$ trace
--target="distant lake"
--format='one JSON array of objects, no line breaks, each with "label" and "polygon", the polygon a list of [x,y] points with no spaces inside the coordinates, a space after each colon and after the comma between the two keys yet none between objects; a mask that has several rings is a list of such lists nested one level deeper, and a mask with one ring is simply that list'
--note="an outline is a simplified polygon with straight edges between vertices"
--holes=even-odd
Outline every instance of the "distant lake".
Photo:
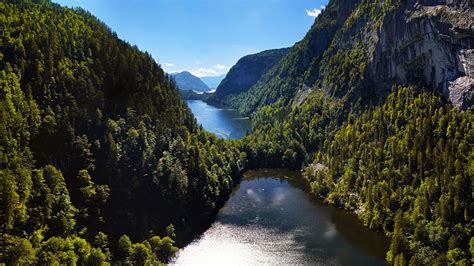
[{"label": "distant lake", "polygon": [[199,100],[190,100],[186,102],[197,120],[203,127],[206,130],[213,133],[222,138],[229,139],[236,139],[244,137],[251,129],[251,122],[249,118],[243,117],[235,110],[230,108],[223,108],[210,105],[203,101]]},{"label": "distant lake", "polygon": [[247,172],[242,181],[236,188],[225,205],[219,212],[215,221],[208,230],[180,251],[170,263],[181,265],[250,265],[256,264],[279,265],[384,265],[385,254],[388,249],[389,239],[383,234],[374,232],[363,226],[355,216],[343,210],[322,203],[308,192],[308,183],[296,172],[278,169],[279,170],[264,170]]}]

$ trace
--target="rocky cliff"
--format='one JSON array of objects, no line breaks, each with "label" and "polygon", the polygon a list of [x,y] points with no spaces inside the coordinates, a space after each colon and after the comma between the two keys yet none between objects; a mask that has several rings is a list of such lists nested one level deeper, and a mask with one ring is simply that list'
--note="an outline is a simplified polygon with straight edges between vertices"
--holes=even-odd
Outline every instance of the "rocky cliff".
[{"label": "rocky cliff", "polygon": [[473,109],[474,100],[474,14],[472,0],[455,1],[451,0],[356,0],[346,1],[332,0],[325,9],[302,41],[297,43],[279,63],[262,76],[260,80],[247,91],[231,98],[226,101],[244,113],[251,113],[260,106],[270,104],[279,100],[301,103],[312,89],[322,89],[328,97],[335,97],[348,102],[359,102],[376,101],[386,96],[394,85],[414,85],[436,90],[444,94],[455,106],[465,109]]},{"label": "rocky cliff", "polygon": [[383,88],[396,84],[418,84],[437,89],[449,98],[455,106],[462,108],[474,108],[474,16],[473,7],[466,1],[426,1],[408,1],[399,9],[386,15],[378,32],[374,36],[375,44],[369,52],[371,52],[368,74],[376,86]]}]

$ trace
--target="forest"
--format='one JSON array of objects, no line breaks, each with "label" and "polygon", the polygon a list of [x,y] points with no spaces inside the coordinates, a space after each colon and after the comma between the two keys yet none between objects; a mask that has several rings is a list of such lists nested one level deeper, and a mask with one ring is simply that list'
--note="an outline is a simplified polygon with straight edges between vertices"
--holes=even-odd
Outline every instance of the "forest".
[{"label": "forest", "polygon": [[201,228],[223,202],[245,166],[246,158],[235,142],[221,140],[200,128],[184,102],[180,98],[174,82],[149,55],[121,40],[105,25],[85,10],[64,8],[47,1],[0,1],[0,8],[0,201],[0,261],[10,264],[101,264],[111,262],[152,263],[165,262],[176,251],[175,242]]},{"label": "forest", "polygon": [[[326,202],[356,213],[366,226],[391,236],[391,245],[386,257],[388,263],[397,265],[446,264],[471,265],[474,260],[473,214],[474,160],[474,122],[472,110],[459,110],[430,86],[396,86],[378,98],[363,98],[372,92],[370,83],[365,81],[364,48],[361,44],[339,51],[336,46],[343,39],[338,27],[348,32],[360,20],[382,20],[384,13],[359,12],[360,17],[351,16],[355,3],[351,1],[333,1],[309,32],[326,38],[313,38],[309,35],[285,55],[281,64],[274,67],[247,92],[234,98],[242,113],[252,114],[253,132],[241,140],[223,140],[203,130],[182,100],[174,82],[148,53],[119,39],[111,29],[86,10],[65,8],[46,0],[1,0],[0,5],[0,264],[73,264],[85,265],[134,264],[165,264],[189,238],[209,224],[245,170],[262,168],[287,168],[302,171],[310,183],[312,192]],[[297,92],[289,91],[302,76],[315,82],[304,101],[291,101]],[[363,11],[374,10],[373,1],[366,0],[358,7]],[[322,61],[321,68],[314,62],[301,60],[308,57]],[[390,0],[387,5],[378,7],[386,12],[392,7]],[[344,94],[350,86],[349,96]]]},{"label": "forest", "polygon": [[243,148],[248,155],[249,167],[259,167],[251,163],[269,162],[262,167],[283,167],[302,170],[310,183],[312,192],[330,204],[355,212],[367,227],[391,236],[391,244],[386,259],[390,264],[403,265],[456,264],[468,266],[474,255],[474,240],[472,229],[474,203],[472,199],[474,164],[474,118],[471,110],[460,111],[445,101],[442,96],[429,90],[410,87],[398,87],[379,105],[374,105],[364,110],[359,107],[346,108],[338,101],[325,99],[322,91],[316,91],[300,106],[291,107],[277,103],[260,109],[254,117],[253,133],[244,139]]}]

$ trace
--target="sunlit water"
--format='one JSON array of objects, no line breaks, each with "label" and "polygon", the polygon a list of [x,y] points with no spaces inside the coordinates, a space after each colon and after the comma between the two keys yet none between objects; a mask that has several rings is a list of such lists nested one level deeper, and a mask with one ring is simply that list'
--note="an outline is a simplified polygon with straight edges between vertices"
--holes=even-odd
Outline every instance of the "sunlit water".
[{"label": "sunlit water", "polygon": [[187,103],[199,123],[208,131],[214,133],[222,138],[229,138],[234,139],[241,138],[247,134],[251,129],[251,123],[250,119],[243,117],[235,110],[228,108],[222,108],[210,105],[200,100],[189,100]]},{"label": "sunlit water", "polygon": [[255,264],[288,265],[300,264],[323,265],[383,265],[385,253],[388,247],[388,240],[384,235],[371,231],[359,223],[355,216],[346,212],[327,205],[322,204],[307,193],[307,185],[297,173],[281,170],[251,172],[246,175],[223,208],[219,212],[215,221],[210,228],[190,244],[183,248],[171,263],[182,265],[250,265]]},{"label": "sunlit water", "polygon": [[[382,234],[374,232],[363,226],[355,216],[344,211],[322,203],[307,192],[308,184],[297,173],[283,170],[267,170],[247,172],[240,185],[236,187],[230,198],[219,212],[213,224],[205,232],[179,251],[171,264],[188,265],[253,265],[257,264],[278,265],[383,265],[385,254],[388,248],[388,239]],[[209,105],[201,101],[188,101],[188,105],[203,128],[223,138],[241,138],[251,129],[250,121],[241,117],[236,111]]]}]

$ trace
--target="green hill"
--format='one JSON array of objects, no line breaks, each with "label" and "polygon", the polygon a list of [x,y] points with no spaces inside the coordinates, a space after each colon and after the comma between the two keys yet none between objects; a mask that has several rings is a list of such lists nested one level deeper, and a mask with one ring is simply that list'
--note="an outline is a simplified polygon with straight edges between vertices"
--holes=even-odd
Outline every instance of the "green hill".
[{"label": "green hill", "polygon": [[[125,261],[155,263],[166,260],[175,250],[174,245],[175,232],[183,237],[206,224],[210,216],[223,201],[243,167],[244,160],[234,143],[221,141],[199,128],[187,107],[180,99],[175,84],[154,61],[150,55],[119,39],[108,27],[84,10],[64,8],[46,1],[1,1],[0,6],[0,141],[0,261],[10,264],[90,264],[111,261]],[[130,244],[127,234],[135,244]]]},{"label": "green hill", "polygon": [[276,49],[264,51],[256,54],[244,56],[231,68],[226,76],[218,86],[216,92],[217,97],[222,101],[226,101],[226,97],[233,95],[237,95],[247,91],[270,69],[277,64],[288,51],[287,47],[282,49]]}]

